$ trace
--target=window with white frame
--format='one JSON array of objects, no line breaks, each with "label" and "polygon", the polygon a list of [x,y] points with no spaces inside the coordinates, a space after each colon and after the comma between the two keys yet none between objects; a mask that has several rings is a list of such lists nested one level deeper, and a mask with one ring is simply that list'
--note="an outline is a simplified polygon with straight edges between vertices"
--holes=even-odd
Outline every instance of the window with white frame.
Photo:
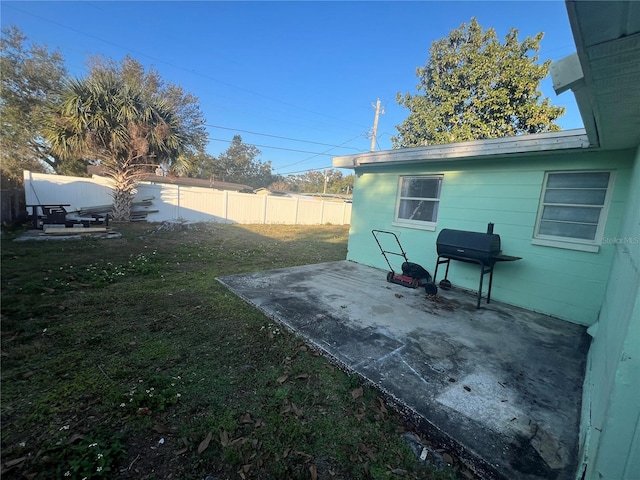
[{"label": "window with white frame", "polygon": [[431,175],[429,176],[401,176],[399,180],[399,184],[394,224],[409,226],[414,226],[418,228],[434,229],[437,219],[443,175]]},{"label": "window with white frame", "polygon": [[[534,235],[534,243],[553,246],[560,246],[564,243],[570,243],[587,246],[596,246],[601,243],[613,184],[614,173],[610,171],[563,171],[559,172],[546,172]],[[589,248],[585,250],[598,251]]]}]

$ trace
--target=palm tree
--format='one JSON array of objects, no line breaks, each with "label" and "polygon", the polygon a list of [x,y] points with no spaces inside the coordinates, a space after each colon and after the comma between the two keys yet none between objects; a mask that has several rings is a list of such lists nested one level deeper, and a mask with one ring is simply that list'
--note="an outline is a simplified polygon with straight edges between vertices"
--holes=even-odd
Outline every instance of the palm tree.
[{"label": "palm tree", "polygon": [[136,185],[141,176],[152,171],[158,164],[165,163],[185,162],[189,139],[173,107],[158,96],[145,93],[142,85],[127,82],[115,72],[103,72],[83,80],[71,80],[67,82],[61,95],[61,101],[51,107],[50,121],[44,133],[54,152],[64,158],[80,157],[100,164],[114,181],[113,192],[113,219],[128,221]]}]

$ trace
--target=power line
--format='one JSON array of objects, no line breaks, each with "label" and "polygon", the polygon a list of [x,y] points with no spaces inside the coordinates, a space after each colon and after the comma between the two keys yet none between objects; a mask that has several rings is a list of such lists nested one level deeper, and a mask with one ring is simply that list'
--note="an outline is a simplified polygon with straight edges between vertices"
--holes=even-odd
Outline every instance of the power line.
[{"label": "power line", "polygon": [[[250,131],[246,130],[207,124],[204,125],[209,127],[226,130],[246,133],[268,137],[286,140],[299,142],[332,147],[339,147],[352,150],[359,151],[360,149],[353,147],[343,147],[344,144],[336,145],[318,142],[307,140],[298,139],[287,137]],[[353,139],[346,142],[352,141]]]},{"label": "power line", "polygon": [[[251,144],[257,147],[272,149],[288,151],[303,153],[313,154],[319,156],[323,155],[326,156],[333,156],[332,154],[308,151],[304,150],[294,149],[282,147],[278,147],[266,145],[256,144]],[[208,140],[230,143],[233,141],[231,140],[221,139],[215,138],[211,138]]]},{"label": "power line", "polygon": [[[312,152],[301,150],[282,147],[268,146],[269,145],[251,144],[257,147],[289,151],[303,153],[309,153],[313,154],[313,157],[301,160],[278,168],[274,168],[273,171],[281,170],[290,166],[296,165],[312,159],[318,156],[328,156],[332,157],[335,155],[327,153],[330,149],[324,152]],[[282,173],[282,175],[289,175],[299,173],[303,173],[311,171],[334,168],[331,164],[330,166],[317,167],[291,172]],[[209,140],[227,143],[231,143],[232,140],[214,138]],[[344,143],[347,143],[359,137],[357,136]],[[335,146],[339,148],[341,146]]]},{"label": "power line", "polygon": [[328,169],[334,168],[331,166],[323,166],[325,167],[320,167],[303,170],[291,172],[289,172],[282,175],[289,175],[299,173],[304,173],[312,171]]},{"label": "power line", "polygon": [[[361,125],[358,123],[338,118],[308,109],[258,92],[229,83],[199,72],[193,69],[186,68],[158,57],[146,54],[140,51],[93,34],[87,33],[78,29],[22,9],[11,5],[10,8],[73,32],[86,37],[92,38],[105,43],[134,53],[160,63],[218,83],[238,90],[250,93],[259,97],[274,101],[287,106],[316,115],[354,125]],[[254,132],[244,131],[248,133],[299,142],[309,143],[326,146],[335,146],[333,145],[324,143],[309,141]],[[199,104],[211,104],[210,99],[200,99]],[[229,128],[213,125],[206,125],[215,128],[223,128],[229,130],[234,130]],[[354,147],[343,147],[355,151],[361,151]],[[279,122],[283,121],[277,118],[270,117]],[[224,96],[223,97],[232,100],[232,97]],[[267,148],[276,148],[274,147],[264,147]]]},{"label": "power line", "polygon": [[[327,118],[357,125],[359,124],[311,110],[276,98],[229,83],[185,67],[176,64],[158,57],[150,55],[94,34],[88,33],[78,29],[20,8],[11,5],[10,8],[65,29],[85,37],[92,38],[102,42],[134,53],[157,62],[230,87],[301,110]],[[308,161],[321,156],[334,156],[328,152],[336,148],[342,148],[357,152],[362,150],[355,147],[343,146],[361,136],[359,135],[339,145],[325,143],[244,130],[224,127],[218,125],[204,124],[209,127],[227,130],[235,130],[240,132],[285,140],[324,146],[331,148],[322,152],[316,152],[298,149],[259,144],[255,144],[256,147],[309,154],[314,156],[300,160],[277,169],[279,170]],[[211,139],[211,141],[230,143],[227,139]]]},{"label": "power line", "polygon": [[[276,169],[274,170],[279,170],[295,165],[311,160],[317,156],[320,155],[327,155],[333,148],[330,149],[325,151],[320,154],[317,154],[311,157],[288,164],[283,166]],[[360,137],[362,135],[359,135],[349,140],[338,146],[337,147],[337,148],[341,148],[341,146],[354,140]],[[358,151],[362,151],[357,149],[356,149]]]},{"label": "power line", "polygon": [[230,87],[294,108],[333,120],[337,120],[355,125],[362,126],[354,122],[348,121],[318,112],[284,101],[280,99],[256,92],[246,88],[235,85],[185,67],[180,66],[160,58],[149,55],[134,49],[103,38],[96,35],[90,34],[69,26],[63,24],[11,5],[10,8],[66,29],[87,37],[95,39],[119,48],[136,53],[152,60],[189,73],[215,82]]}]

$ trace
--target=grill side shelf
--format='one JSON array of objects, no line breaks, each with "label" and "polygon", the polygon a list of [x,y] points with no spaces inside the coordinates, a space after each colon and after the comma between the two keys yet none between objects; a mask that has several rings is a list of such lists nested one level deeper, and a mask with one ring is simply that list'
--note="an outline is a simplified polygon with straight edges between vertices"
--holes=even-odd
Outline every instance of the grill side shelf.
[{"label": "grill side shelf", "polygon": [[497,255],[493,255],[490,257],[496,261],[515,261],[520,260],[523,258],[521,257],[512,256],[508,255],[501,254]]}]

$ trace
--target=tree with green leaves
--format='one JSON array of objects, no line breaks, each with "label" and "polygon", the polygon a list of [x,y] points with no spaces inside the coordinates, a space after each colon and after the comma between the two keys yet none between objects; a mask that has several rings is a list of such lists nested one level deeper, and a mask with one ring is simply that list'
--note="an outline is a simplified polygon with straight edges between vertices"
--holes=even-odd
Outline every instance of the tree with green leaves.
[{"label": "tree with green leaves", "polygon": [[144,83],[128,78],[119,70],[102,69],[94,72],[85,79],[66,81],[59,103],[52,104],[47,127],[44,134],[53,151],[62,158],[82,158],[101,165],[113,180],[113,211],[114,219],[126,221],[130,219],[131,205],[137,183],[141,176],[153,171],[158,164],[171,165],[190,160],[188,153],[198,147],[199,130],[191,131],[180,115],[173,103],[146,90]]},{"label": "tree with green leaves", "polygon": [[245,184],[254,188],[265,187],[278,180],[278,176],[273,174],[271,163],[270,161],[264,162],[258,159],[261,153],[259,149],[253,145],[243,143],[241,135],[235,135],[228,149],[217,157],[211,164],[206,167],[209,174],[214,180],[236,183]]},{"label": "tree with green leaves", "polygon": [[85,169],[85,165],[72,158],[63,160],[54,154],[41,134],[46,119],[45,114],[47,103],[57,103],[67,74],[61,54],[57,51],[51,51],[45,46],[34,44],[27,44],[27,39],[16,26],[3,29],[0,41],[0,65],[1,79],[0,102],[0,159],[3,183],[22,184],[23,170],[38,172],[54,171],[63,174],[76,174]]},{"label": "tree with green leaves", "polygon": [[418,94],[398,93],[397,100],[399,104],[409,109],[409,114],[402,124],[396,126],[398,134],[392,138],[394,148],[399,148],[511,136],[520,134],[561,130],[554,121],[564,114],[564,108],[551,105],[548,98],[543,98],[539,88],[540,81],[548,74],[550,60],[538,64],[538,56],[529,54],[538,52],[543,32],[519,42],[517,29],[511,29],[505,37],[504,43],[500,43],[493,28],[484,31],[473,17],[468,25],[464,23],[445,38],[433,42],[429,51],[430,57],[424,67],[418,67],[416,73],[420,82],[417,86]]},{"label": "tree with green leaves", "polygon": [[348,195],[353,193],[354,176],[355,175],[351,174],[344,176],[341,171],[337,171],[337,178],[333,181],[330,192],[340,194],[344,194]]},{"label": "tree with green leaves", "polygon": [[267,188],[272,191],[289,192],[293,192],[291,183],[287,181],[289,179],[284,178],[280,178],[282,179],[277,180],[269,185],[268,186]]},{"label": "tree with green leaves", "polygon": [[352,174],[346,176],[339,170],[334,169],[320,170],[311,170],[304,173],[287,177],[286,182],[288,186],[288,190],[301,193],[320,193],[343,194],[348,194],[352,193],[353,187],[353,180],[354,178]]},{"label": "tree with green leaves", "polygon": [[296,185],[296,191],[302,193],[323,193],[325,189],[325,182],[328,186],[329,174],[326,170],[311,170],[295,176],[295,181]]},{"label": "tree with green leaves", "polygon": [[198,178],[210,180],[216,180],[216,158],[207,152],[199,152],[194,157],[192,163],[193,167],[188,176]]}]

